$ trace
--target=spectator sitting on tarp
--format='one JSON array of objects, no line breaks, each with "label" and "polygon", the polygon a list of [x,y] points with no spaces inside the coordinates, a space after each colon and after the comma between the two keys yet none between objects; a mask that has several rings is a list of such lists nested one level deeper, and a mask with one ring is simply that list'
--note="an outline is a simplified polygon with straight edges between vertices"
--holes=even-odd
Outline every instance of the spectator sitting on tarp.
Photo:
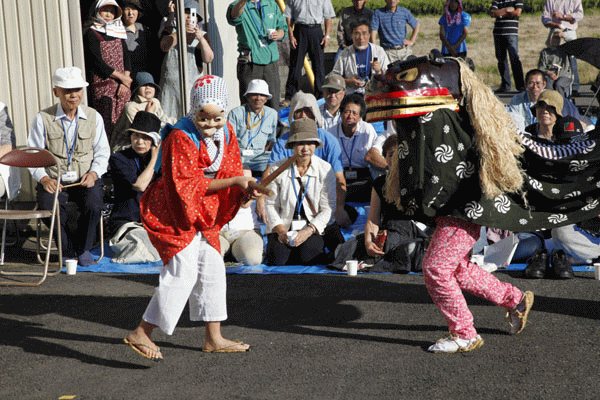
[{"label": "spectator sitting on tarp", "polygon": [[130,147],[116,153],[111,156],[109,163],[114,189],[114,205],[108,227],[111,235],[110,246],[113,253],[113,262],[126,263],[156,262],[161,258],[150,242],[146,231],[141,224],[140,215],[140,197],[153,179],[160,145],[160,131],[161,121],[157,116],[147,111],[140,111],[136,115],[131,126],[128,130],[130,137]]},{"label": "spectator sitting on tarp", "polygon": [[[377,178],[371,190],[371,198],[368,217],[364,233],[357,236],[338,247],[335,253],[335,261],[328,267],[342,270],[347,259],[361,260],[361,266],[373,265],[369,270],[405,273],[412,271],[421,271],[421,262],[425,251],[428,235],[421,230],[416,224],[406,218],[395,205],[386,201],[383,193],[385,189],[386,174]],[[386,139],[383,145],[383,154],[390,165],[397,147],[398,138],[395,134]]]}]

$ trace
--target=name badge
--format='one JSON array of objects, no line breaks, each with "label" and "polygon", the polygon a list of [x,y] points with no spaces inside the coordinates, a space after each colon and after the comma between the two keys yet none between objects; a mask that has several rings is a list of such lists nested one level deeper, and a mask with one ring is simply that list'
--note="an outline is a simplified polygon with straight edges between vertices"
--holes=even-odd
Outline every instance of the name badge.
[{"label": "name badge", "polygon": [[242,155],[247,157],[252,156],[254,156],[254,150],[252,149],[246,149],[242,150]]},{"label": "name badge", "polygon": [[307,221],[305,220],[292,220],[291,223],[291,230],[294,231],[299,231],[303,229],[303,228],[307,226]]},{"label": "name badge", "polygon": [[346,179],[353,180],[357,179],[357,171],[355,170],[344,170],[344,175]]},{"label": "name badge", "polygon": [[65,183],[73,183],[77,181],[78,179],[78,175],[76,171],[65,171],[61,176],[61,181]]}]

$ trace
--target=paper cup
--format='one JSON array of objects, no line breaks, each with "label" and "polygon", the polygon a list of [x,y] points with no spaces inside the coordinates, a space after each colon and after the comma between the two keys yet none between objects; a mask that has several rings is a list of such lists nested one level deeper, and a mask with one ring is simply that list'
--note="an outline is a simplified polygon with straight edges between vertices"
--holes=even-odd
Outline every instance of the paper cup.
[{"label": "paper cup", "polygon": [[78,261],[75,259],[68,259],[70,260],[65,260],[66,270],[67,275],[75,275],[77,270]]},{"label": "paper cup", "polygon": [[346,263],[347,275],[352,276],[356,276],[358,271],[358,261],[356,260],[347,260]]},{"label": "paper cup", "polygon": [[600,280],[600,264],[596,263],[595,265],[594,263],[594,276],[596,280]]}]

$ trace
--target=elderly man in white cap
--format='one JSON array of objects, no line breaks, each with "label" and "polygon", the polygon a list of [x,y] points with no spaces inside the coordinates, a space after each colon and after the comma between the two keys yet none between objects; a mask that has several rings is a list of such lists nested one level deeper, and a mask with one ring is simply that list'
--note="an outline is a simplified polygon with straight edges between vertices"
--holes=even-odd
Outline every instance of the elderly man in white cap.
[{"label": "elderly man in white cap", "polygon": [[254,79],[249,82],[247,90],[244,95],[247,103],[231,110],[228,115],[228,120],[233,127],[237,136],[244,167],[250,169],[255,177],[261,176],[267,165],[272,147],[276,139],[276,132],[278,120],[278,114],[274,109],[265,105],[267,101],[272,98],[267,82],[261,79]]},{"label": "elderly man in white cap", "polygon": [[[103,203],[104,192],[100,178],[107,170],[110,151],[102,116],[95,110],[81,104],[84,88],[89,84],[84,80],[81,69],[74,67],[58,68],[53,76],[54,94],[60,101],[56,104],[39,112],[33,120],[27,144],[33,147],[45,148],[55,155],[61,162],[61,187],[57,183],[57,168],[31,168],[30,172],[37,185],[37,201],[40,209],[51,209],[53,200],[53,194],[59,189],[60,213],[61,217],[60,226],[62,237],[62,250],[65,257],[77,257],[80,265],[85,266],[95,263],[90,251],[94,245]],[[67,219],[74,217],[66,212],[67,202],[75,202],[79,210],[78,219],[75,224],[67,224]]]}]

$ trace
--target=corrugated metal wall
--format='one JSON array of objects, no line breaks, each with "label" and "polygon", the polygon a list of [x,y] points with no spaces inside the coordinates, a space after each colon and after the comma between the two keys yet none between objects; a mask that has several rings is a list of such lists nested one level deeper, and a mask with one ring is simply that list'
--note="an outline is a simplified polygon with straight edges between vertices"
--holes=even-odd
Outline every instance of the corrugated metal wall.
[{"label": "corrugated metal wall", "polygon": [[[9,113],[14,124],[18,146],[26,145],[28,130],[31,122],[38,111],[51,105],[56,101],[52,93],[51,77],[54,70],[60,67],[74,65],[84,69],[79,1],[75,0],[1,0],[0,5],[0,100],[7,104]],[[34,200],[34,190],[30,182],[25,182],[20,200]]]},{"label": "corrugated metal wall", "polygon": [[[81,28],[82,24],[79,0],[0,0],[0,101],[7,104],[9,113],[15,127],[18,147],[26,144],[30,124],[37,112],[55,103],[57,99],[53,96],[51,79],[53,71],[63,66],[76,66],[84,70],[84,60]],[[237,38],[234,28],[227,23],[225,13],[230,1],[212,0],[200,1],[215,55],[215,60],[210,71],[225,78],[231,93],[231,107],[238,105],[236,68],[237,58]],[[34,186],[27,175],[24,179],[23,191],[19,199],[25,201],[35,200]],[[86,102],[85,94],[82,101]]]}]

